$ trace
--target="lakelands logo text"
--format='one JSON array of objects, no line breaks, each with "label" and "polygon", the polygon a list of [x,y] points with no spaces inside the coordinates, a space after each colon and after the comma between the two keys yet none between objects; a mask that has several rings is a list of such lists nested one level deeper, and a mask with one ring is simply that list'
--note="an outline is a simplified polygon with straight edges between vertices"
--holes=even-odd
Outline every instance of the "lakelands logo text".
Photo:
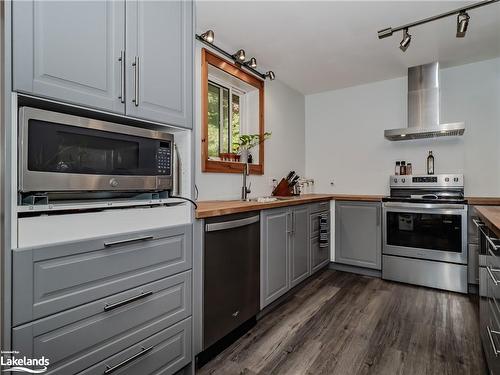
[{"label": "lakelands logo text", "polygon": [[19,356],[20,353],[17,351],[1,351],[0,364],[2,368],[2,372],[24,372],[34,374],[41,374],[47,371],[49,363],[49,359],[43,356],[39,358],[29,358],[25,356]]}]

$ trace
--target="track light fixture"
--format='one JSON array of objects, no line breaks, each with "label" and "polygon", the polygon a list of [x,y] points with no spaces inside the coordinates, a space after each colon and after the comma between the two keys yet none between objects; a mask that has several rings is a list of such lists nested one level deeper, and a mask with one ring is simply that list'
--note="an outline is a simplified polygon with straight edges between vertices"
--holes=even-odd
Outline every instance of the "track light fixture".
[{"label": "track light fixture", "polygon": [[244,63],[244,64],[249,67],[255,69],[257,66],[257,60],[253,57],[248,61]]},{"label": "track light fixture", "polygon": [[403,39],[400,44],[400,48],[404,51],[407,49],[411,41],[411,35],[407,33],[409,29],[421,25],[454,15],[457,15],[457,28],[456,37],[461,38],[465,36],[470,18],[469,14],[467,12],[474,9],[499,2],[500,0],[485,0],[469,5],[443,13],[423,19],[403,25],[396,27],[388,27],[378,31],[378,38],[381,39],[392,36],[396,32],[403,30],[404,34]]},{"label": "track light fixture", "polygon": [[267,78],[268,77],[271,81],[275,79],[275,73],[273,71],[269,71],[265,73],[265,77]]},{"label": "track light fixture", "polygon": [[207,30],[206,32],[200,35],[201,38],[207,42],[211,44],[214,42],[214,38],[215,38],[213,30]]},{"label": "track light fixture", "polygon": [[269,71],[264,74],[257,70],[257,61],[255,57],[253,57],[246,61],[246,55],[244,49],[239,49],[236,53],[232,54],[219,47],[213,43],[215,38],[213,30],[208,30],[202,34],[195,34],[195,38],[199,41],[206,45],[211,49],[216,51],[217,53],[235,61],[242,68],[250,72],[254,75],[264,80],[268,77],[271,81],[275,79],[275,74],[273,71]]},{"label": "track light fixture", "polygon": [[407,50],[411,42],[411,36],[408,32],[408,29],[404,29],[403,34],[403,38],[400,43],[400,47],[399,48],[404,52]]},{"label": "track light fixture", "polygon": [[470,17],[467,12],[463,11],[462,13],[461,11],[457,17],[457,28],[456,37],[461,38],[465,36],[468,26]]},{"label": "track light fixture", "polygon": [[243,64],[246,58],[245,51],[243,49],[239,49],[234,55],[233,53],[233,58],[238,62],[241,64]]}]

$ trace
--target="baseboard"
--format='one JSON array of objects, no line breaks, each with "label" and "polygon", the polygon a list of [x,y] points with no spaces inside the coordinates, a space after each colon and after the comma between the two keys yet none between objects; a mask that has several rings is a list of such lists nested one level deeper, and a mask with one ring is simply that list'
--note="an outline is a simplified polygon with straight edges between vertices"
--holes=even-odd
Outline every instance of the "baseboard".
[{"label": "baseboard", "polygon": [[366,276],[379,277],[380,279],[381,275],[381,270],[378,270],[360,267],[349,265],[333,262],[332,261],[329,265],[330,269],[358,274]]}]

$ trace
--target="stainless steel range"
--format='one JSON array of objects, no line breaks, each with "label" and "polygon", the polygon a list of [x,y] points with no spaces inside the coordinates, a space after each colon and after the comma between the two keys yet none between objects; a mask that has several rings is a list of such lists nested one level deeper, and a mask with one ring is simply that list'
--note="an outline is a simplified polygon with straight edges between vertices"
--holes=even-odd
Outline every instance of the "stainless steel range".
[{"label": "stainless steel range", "polygon": [[383,198],[383,254],[382,277],[386,279],[459,292],[467,293],[467,202],[464,198],[464,176],[457,174],[421,175],[391,176],[390,183],[391,196]]}]

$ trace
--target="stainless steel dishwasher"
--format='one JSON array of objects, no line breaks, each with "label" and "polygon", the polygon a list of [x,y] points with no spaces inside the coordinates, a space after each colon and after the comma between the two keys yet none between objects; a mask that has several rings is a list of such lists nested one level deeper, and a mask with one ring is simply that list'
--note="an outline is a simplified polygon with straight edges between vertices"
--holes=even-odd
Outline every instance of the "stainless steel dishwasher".
[{"label": "stainless steel dishwasher", "polygon": [[260,275],[260,212],[250,212],[205,219],[204,249],[204,285],[203,318],[203,349],[205,350],[228,334],[253,317],[259,312]]}]

